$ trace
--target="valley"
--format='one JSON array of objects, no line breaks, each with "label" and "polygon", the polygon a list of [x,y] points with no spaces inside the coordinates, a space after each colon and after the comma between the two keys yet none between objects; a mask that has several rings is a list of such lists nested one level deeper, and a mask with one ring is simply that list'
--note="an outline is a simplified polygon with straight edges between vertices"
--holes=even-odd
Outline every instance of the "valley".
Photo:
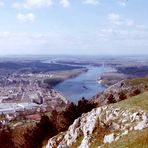
[{"label": "valley", "polygon": [[[106,59],[102,57],[89,58],[89,62],[87,57],[80,58],[76,57],[71,57],[71,59],[65,59],[63,56],[60,60],[58,59],[47,60],[40,58],[40,61],[36,60],[32,60],[27,58],[14,60],[7,59],[1,61],[0,76],[0,122],[1,132],[12,132],[13,141],[16,148],[26,146],[26,140],[29,140],[27,147],[35,147],[41,145],[38,147],[56,148],[61,146],[73,148],[77,147],[84,148],[82,147],[94,148],[99,146],[104,147],[108,146],[111,143],[116,144],[116,141],[121,140],[124,135],[132,134],[138,130],[145,130],[147,127],[147,99],[148,84],[147,77],[148,73],[147,69],[147,60],[141,64],[138,59],[134,60],[126,57],[109,57]],[[126,127],[122,122],[120,118],[121,116],[123,120],[128,120]],[[132,64],[133,62],[137,62],[138,66]],[[134,117],[136,113],[138,117]],[[131,119],[133,123],[129,123]],[[101,139],[98,142],[97,138]],[[40,134],[44,134],[41,137]]]}]

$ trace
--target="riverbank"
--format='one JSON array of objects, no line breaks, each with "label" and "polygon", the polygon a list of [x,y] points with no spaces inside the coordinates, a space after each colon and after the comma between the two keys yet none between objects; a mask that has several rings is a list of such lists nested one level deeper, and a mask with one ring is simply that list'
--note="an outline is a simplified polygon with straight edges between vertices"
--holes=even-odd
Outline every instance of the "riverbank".
[{"label": "riverbank", "polygon": [[105,72],[109,71],[114,70],[110,67],[96,66],[88,65],[90,66],[86,66],[87,69],[89,69],[85,72],[78,75],[77,77],[71,78],[60,83],[55,86],[54,89],[58,90],[60,92],[69,99],[69,101],[75,102],[75,103],[83,97],[85,97],[87,99],[91,98],[93,96],[97,93],[102,91],[107,87],[105,87],[97,82],[98,77],[104,72]]},{"label": "riverbank", "polygon": [[131,79],[141,77],[147,77],[148,75],[148,65],[144,64],[146,65],[141,64],[137,65],[129,64],[127,65],[122,65],[115,67],[116,71],[112,72],[106,72],[102,74],[98,80],[99,82],[100,83],[105,86],[107,86],[107,87],[115,84],[123,80],[127,79]]},{"label": "riverbank", "polygon": [[53,88],[54,87],[60,83],[66,81],[66,80],[74,78],[78,76],[83,73],[87,72],[89,70],[86,68],[81,68],[77,69],[69,70],[64,71],[56,72],[51,73],[48,78],[44,79],[44,83],[48,85]]}]

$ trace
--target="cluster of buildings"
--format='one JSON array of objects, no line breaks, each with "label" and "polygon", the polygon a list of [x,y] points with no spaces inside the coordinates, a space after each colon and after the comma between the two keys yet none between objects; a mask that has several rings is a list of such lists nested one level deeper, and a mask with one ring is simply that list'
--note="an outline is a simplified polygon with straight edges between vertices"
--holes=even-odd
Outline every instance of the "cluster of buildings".
[{"label": "cluster of buildings", "polygon": [[12,74],[14,75],[5,76],[7,77],[4,76],[0,78],[0,114],[5,113],[10,113],[18,111],[29,110],[40,107],[47,108],[54,109],[62,104],[66,104],[68,103],[66,99],[60,93],[55,90],[50,88],[43,84],[43,80],[48,77],[51,78],[51,75],[45,74],[20,74],[22,75],[16,74]]}]

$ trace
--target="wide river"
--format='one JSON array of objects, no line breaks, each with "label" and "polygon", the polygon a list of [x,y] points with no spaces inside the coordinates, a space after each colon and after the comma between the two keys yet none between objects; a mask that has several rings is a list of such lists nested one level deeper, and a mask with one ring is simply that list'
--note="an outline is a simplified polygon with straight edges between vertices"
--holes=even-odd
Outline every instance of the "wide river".
[{"label": "wide river", "polygon": [[97,80],[102,73],[105,72],[111,71],[114,70],[110,67],[102,67],[104,66],[99,67],[91,66],[87,66],[88,70],[88,71],[81,74],[74,78],[73,78],[66,80],[59,84],[55,86],[55,89],[59,91],[67,98],[71,101],[76,102],[82,98],[83,97],[87,98],[87,99],[93,96],[99,92],[103,91],[105,88],[105,87],[97,82]]}]

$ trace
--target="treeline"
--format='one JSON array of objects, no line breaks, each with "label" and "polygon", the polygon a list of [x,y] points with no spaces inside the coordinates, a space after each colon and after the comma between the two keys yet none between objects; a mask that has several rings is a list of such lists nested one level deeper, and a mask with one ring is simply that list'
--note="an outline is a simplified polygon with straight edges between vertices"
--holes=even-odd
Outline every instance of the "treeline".
[{"label": "treeline", "polygon": [[45,63],[38,61],[12,61],[14,62],[2,61],[4,62],[0,62],[0,72],[4,73],[2,74],[7,74],[4,72],[10,73],[18,71],[20,73],[29,73],[27,72],[36,73],[43,73],[53,71],[57,71],[70,70],[83,68],[83,67],[78,65],[78,66],[67,65],[55,63]]},{"label": "treeline", "polygon": [[144,77],[148,75],[148,66],[133,66],[121,67],[123,66],[119,67],[121,66],[117,67],[117,71],[120,73],[129,74],[127,75],[132,75],[140,77]]},{"label": "treeline", "polygon": [[[27,148],[41,148],[44,140],[47,140],[60,132],[66,131],[70,125],[74,122],[74,120],[81,116],[82,114],[90,111],[97,106],[97,105],[89,101],[84,98],[81,99],[83,100],[78,101],[78,103],[77,105],[73,103],[69,104],[69,105],[65,110],[61,112],[53,111],[51,117],[49,118],[48,116],[44,115],[43,114],[39,123],[36,123],[36,126],[32,129],[28,129],[26,133],[22,136],[24,136],[24,140],[25,142],[16,147]],[[4,138],[4,134],[0,133],[0,139],[7,139],[8,142],[6,144],[4,140],[0,140],[0,148],[9,148],[11,145],[11,148],[15,147],[17,146],[14,146],[13,140],[11,134],[12,136],[12,132],[11,129],[8,133],[7,131]]]},{"label": "treeline", "polygon": [[44,81],[45,85],[46,83],[48,87],[51,86],[53,86],[51,87],[55,86],[63,81],[63,80],[59,78],[54,78],[56,79],[45,79]]}]

